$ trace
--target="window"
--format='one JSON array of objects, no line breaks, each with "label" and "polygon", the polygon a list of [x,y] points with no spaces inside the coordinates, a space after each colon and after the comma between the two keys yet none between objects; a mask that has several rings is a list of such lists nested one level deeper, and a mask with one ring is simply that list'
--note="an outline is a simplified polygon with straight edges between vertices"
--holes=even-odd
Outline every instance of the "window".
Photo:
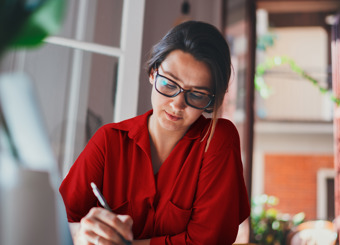
[{"label": "window", "polygon": [[334,207],[335,200],[334,193],[334,179],[336,175],[336,173],[334,169],[323,169],[325,168],[321,169],[317,172],[317,218],[319,219],[332,220],[335,218]]},{"label": "window", "polygon": [[103,124],[115,121],[119,121],[137,115],[137,105],[143,21],[145,0],[72,0],[67,2],[67,9],[62,30],[57,36],[47,37],[45,45],[37,49],[11,52],[4,60],[1,66],[1,71],[24,71],[32,78],[53,149],[63,174],[67,173],[70,167],[96,129]]}]

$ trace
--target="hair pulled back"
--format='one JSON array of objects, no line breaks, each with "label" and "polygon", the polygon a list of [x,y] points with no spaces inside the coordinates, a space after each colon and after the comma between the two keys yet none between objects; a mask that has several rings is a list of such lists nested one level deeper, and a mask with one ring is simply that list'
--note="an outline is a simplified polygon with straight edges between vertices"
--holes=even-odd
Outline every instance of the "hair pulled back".
[{"label": "hair pulled back", "polygon": [[187,21],[173,28],[153,47],[150,58],[147,64],[148,73],[150,74],[153,70],[157,69],[166,58],[168,54],[175,50],[181,50],[190,54],[197,60],[205,63],[210,68],[213,85],[213,91],[215,95],[214,106],[213,110],[216,111],[221,105],[228,86],[229,80],[231,73],[231,64],[229,46],[224,38],[217,28],[210,24],[198,21]]},{"label": "hair pulled back", "polygon": [[217,112],[223,101],[224,96],[227,90],[231,73],[231,63],[229,47],[225,39],[217,28],[210,24],[198,21],[188,21],[174,27],[153,47],[147,66],[148,73],[150,74],[155,70],[157,70],[162,63],[171,52],[175,50],[180,50],[190,54],[197,60],[205,63],[210,68],[212,80],[212,88],[215,95],[212,106],[206,109],[207,112],[213,112],[213,116],[211,132],[209,137],[208,144],[209,145],[217,120]]}]

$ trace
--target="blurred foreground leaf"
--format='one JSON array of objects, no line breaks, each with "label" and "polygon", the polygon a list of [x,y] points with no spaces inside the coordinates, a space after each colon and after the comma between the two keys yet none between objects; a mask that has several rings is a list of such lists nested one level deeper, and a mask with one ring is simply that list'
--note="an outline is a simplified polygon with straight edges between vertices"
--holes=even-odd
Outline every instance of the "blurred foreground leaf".
[{"label": "blurred foreground leaf", "polygon": [[62,22],[64,10],[64,0],[38,0],[43,3],[39,5],[35,12],[32,13],[24,24],[22,29],[20,33],[13,41],[12,46],[34,46],[38,45],[48,36],[57,32],[60,28]]},{"label": "blurred foreground leaf", "polygon": [[40,45],[47,36],[54,34],[59,30],[63,20],[65,5],[65,0],[1,0],[0,5],[0,56],[9,48],[34,47]]}]

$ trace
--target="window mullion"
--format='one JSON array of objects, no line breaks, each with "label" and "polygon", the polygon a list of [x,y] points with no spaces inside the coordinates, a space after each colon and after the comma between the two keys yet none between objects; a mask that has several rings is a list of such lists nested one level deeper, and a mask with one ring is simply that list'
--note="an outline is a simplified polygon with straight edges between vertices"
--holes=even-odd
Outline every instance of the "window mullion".
[{"label": "window mullion", "polygon": [[105,55],[119,58],[123,53],[121,49],[109,46],[98,44],[87,42],[81,41],[65,38],[52,36],[45,39],[45,42],[57,45],[71,48],[78,49],[89,52]]},{"label": "window mullion", "polygon": [[116,96],[114,111],[114,121],[117,122],[136,116],[137,112],[139,81],[139,75],[141,59],[142,38],[143,30],[144,16],[145,0],[124,0],[121,33],[121,48],[123,53],[119,60]]},{"label": "window mullion", "polygon": [[[77,129],[77,125],[80,121],[84,121],[80,118],[84,115],[80,112],[85,109],[80,100],[82,99],[81,95],[81,90],[89,86],[88,82],[82,82],[81,75],[83,70],[82,66],[83,56],[83,51],[79,50],[74,50],[74,52],[71,69],[70,89],[69,94],[66,129],[65,136],[64,160],[63,169],[63,174],[66,174],[74,161],[75,151],[76,153]],[[78,40],[83,40],[86,32],[85,26],[88,7],[88,1],[79,1],[79,9],[77,18],[75,38]]]}]

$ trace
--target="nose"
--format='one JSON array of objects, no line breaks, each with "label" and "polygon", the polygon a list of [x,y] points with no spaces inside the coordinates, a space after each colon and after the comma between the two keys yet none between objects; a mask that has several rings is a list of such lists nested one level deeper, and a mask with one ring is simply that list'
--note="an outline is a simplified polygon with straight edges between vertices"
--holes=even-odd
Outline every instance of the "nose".
[{"label": "nose", "polygon": [[180,93],[176,96],[170,99],[172,99],[172,100],[170,104],[173,110],[182,110],[187,106],[185,100],[184,93],[182,92]]}]

